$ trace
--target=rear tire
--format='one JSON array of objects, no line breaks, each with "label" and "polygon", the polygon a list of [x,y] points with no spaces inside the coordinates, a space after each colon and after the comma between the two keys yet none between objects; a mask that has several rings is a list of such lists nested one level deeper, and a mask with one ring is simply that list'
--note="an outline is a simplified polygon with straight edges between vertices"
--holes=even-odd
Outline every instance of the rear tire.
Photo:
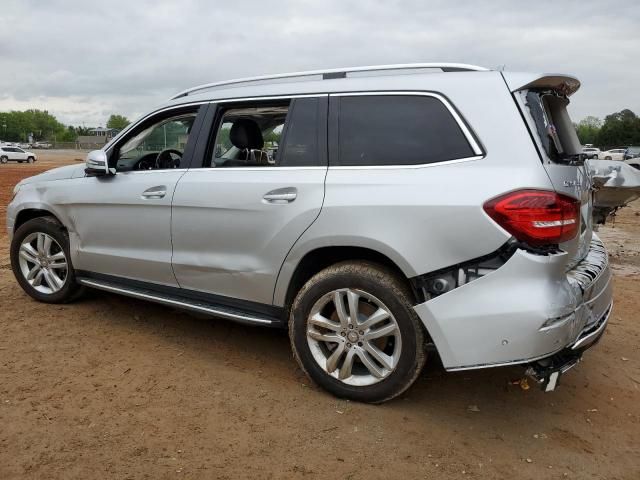
[{"label": "rear tire", "polygon": [[71,264],[70,258],[68,233],[57,220],[51,217],[39,217],[26,222],[18,228],[12,240],[10,251],[11,263],[14,274],[18,282],[25,292],[36,300],[47,303],[64,303],[74,300],[82,291],[82,287],[76,283],[74,270]]},{"label": "rear tire", "polygon": [[0,163],[5,164],[8,162],[8,157],[4,156],[3,156],[1,157],[0,158]]},{"label": "rear tire", "polygon": [[612,160],[612,157],[611,156],[607,156],[606,155],[605,160]]},{"label": "rear tire", "polygon": [[383,266],[367,262],[342,262],[326,268],[311,278],[298,293],[292,305],[289,323],[289,334],[294,356],[302,369],[315,383],[339,397],[369,403],[381,403],[399,395],[409,388],[417,378],[425,363],[425,334],[419,318],[413,309],[414,304],[410,290],[396,274]]}]

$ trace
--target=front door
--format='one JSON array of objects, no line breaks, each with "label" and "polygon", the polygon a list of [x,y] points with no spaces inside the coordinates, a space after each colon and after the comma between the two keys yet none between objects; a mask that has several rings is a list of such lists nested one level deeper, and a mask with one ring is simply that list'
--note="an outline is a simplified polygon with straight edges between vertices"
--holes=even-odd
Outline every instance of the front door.
[{"label": "front door", "polygon": [[322,206],[327,165],[326,144],[327,96],[292,99],[218,103],[211,121],[210,135],[199,135],[207,140],[207,147],[202,149],[202,162],[198,169],[193,167],[179,180],[174,197],[172,218],[173,266],[176,277],[182,288],[271,305],[277,276],[287,254],[296,241],[317,217]]},{"label": "front door", "polygon": [[160,112],[144,120],[107,151],[110,165],[116,168],[116,175],[78,178],[67,192],[69,213],[74,226],[70,236],[75,270],[109,275],[171,286],[178,286],[171,266],[171,201],[177,182],[187,170],[195,140],[191,133],[199,124],[198,107]]}]

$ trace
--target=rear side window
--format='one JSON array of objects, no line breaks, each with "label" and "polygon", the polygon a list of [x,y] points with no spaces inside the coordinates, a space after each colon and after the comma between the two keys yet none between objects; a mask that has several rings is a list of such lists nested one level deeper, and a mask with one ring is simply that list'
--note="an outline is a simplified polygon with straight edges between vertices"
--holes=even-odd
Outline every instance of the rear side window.
[{"label": "rear side window", "polygon": [[295,100],[290,116],[288,128],[286,135],[286,140],[280,161],[277,163],[281,166],[317,166],[321,165],[321,161],[318,147],[321,130],[319,127],[320,106],[321,104],[318,98],[302,98]]},{"label": "rear side window", "polygon": [[409,95],[367,95],[365,96],[343,96],[339,97],[338,144],[338,157],[331,163],[346,166],[409,165],[429,164],[474,156],[474,152],[458,124],[444,104],[436,97]]}]

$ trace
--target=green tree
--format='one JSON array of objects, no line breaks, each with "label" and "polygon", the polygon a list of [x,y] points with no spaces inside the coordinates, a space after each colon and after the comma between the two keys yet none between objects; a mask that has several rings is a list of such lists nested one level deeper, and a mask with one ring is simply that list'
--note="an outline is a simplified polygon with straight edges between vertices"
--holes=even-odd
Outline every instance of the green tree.
[{"label": "green tree", "polygon": [[619,112],[611,114],[606,117],[603,125],[598,134],[598,143],[604,147],[611,147],[631,145],[640,145],[640,119],[630,110],[626,109]]},{"label": "green tree", "polygon": [[45,110],[30,109],[25,111],[20,111],[0,112],[0,139],[7,141],[27,141],[30,134],[33,135],[34,140],[38,140],[47,139],[51,140],[56,139],[60,135],[64,135],[66,131],[66,127]]},{"label": "green tree", "polygon": [[107,128],[111,128],[121,130],[128,126],[130,122],[127,118],[121,115],[113,114],[109,118],[107,122]]},{"label": "green tree", "polygon": [[603,122],[599,118],[592,116],[588,116],[579,122],[576,126],[576,131],[581,144],[597,144],[597,137]]}]

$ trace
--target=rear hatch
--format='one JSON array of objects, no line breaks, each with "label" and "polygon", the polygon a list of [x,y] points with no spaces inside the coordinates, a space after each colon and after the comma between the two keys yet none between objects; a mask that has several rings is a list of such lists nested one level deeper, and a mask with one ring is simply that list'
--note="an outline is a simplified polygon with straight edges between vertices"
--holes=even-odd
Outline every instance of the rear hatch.
[{"label": "rear hatch", "polygon": [[511,73],[504,72],[503,76],[513,95],[522,113],[539,153],[544,167],[556,192],[579,199],[581,203],[581,222],[578,237],[561,244],[561,248],[570,254],[570,269],[588,254],[592,237],[593,227],[592,211],[593,207],[592,184],[582,148],[567,109],[569,98],[581,85],[577,79],[563,75],[538,75]]}]

